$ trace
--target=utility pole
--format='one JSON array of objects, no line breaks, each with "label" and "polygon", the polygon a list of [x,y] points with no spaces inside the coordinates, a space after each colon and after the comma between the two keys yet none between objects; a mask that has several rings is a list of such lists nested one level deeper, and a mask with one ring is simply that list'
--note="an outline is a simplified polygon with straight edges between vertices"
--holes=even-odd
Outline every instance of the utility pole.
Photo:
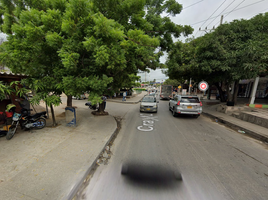
[{"label": "utility pole", "polygon": [[222,25],[223,19],[223,15],[221,15],[220,25]]},{"label": "utility pole", "polygon": [[145,72],[145,83],[146,81],[146,70]]},{"label": "utility pole", "polygon": [[[206,28],[202,30],[200,26],[199,31],[205,31],[207,34],[208,32],[206,31],[210,30],[210,31],[215,30],[215,29],[214,25],[212,29],[207,29],[207,27],[204,27]],[[220,25],[222,25],[223,21],[223,17],[225,16],[221,15]]]},{"label": "utility pole", "polygon": [[189,89],[188,93],[191,94],[191,79],[190,77]]}]

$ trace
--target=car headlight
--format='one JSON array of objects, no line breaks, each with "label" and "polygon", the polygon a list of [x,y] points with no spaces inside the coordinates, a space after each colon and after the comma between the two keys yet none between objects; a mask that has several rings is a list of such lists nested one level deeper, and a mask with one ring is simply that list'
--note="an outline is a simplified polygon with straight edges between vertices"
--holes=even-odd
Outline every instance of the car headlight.
[{"label": "car headlight", "polygon": [[155,108],[157,108],[157,105],[152,106]]}]

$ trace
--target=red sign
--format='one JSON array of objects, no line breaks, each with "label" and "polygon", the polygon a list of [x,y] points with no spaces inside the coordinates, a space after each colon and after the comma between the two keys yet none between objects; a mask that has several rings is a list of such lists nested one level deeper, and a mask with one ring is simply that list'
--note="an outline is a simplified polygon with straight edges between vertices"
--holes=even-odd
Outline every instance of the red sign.
[{"label": "red sign", "polygon": [[203,81],[202,80],[199,84],[199,89],[202,91],[206,91],[209,87],[207,82]]}]

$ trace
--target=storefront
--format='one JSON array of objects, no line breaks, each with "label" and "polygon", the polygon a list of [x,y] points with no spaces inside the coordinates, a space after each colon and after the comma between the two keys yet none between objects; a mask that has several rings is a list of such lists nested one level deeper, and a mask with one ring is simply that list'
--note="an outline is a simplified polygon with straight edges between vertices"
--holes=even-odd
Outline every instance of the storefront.
[{"label": "storefront", "polygon": [[[251,94],[251,92],[253,88],[254,80],[256,79],[245,79],[247,80],[242,80],[239,82],[238,97],[242,97],[249,98]],[[261,99],[268,98],[268,74],[267,76],[261,77],[259,79],[255,96],[255,98]]]},{"label": "storefront", "polygon": [[256,98],[268,98],[268,75],[264,77],[260,77],[259,82],[256,93]]}]

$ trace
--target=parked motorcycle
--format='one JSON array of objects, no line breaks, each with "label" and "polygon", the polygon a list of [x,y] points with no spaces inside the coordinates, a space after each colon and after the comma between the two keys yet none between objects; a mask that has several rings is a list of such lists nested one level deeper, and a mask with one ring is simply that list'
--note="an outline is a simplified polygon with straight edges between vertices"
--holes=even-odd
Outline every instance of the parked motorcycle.
[{"label": "parked motorcycle", "polygon": [[34,128],[41,129],[45,127],[46,125],[46,120],[47,116],[46,115],[46,111],[41,112],[31,115],[30,114],[30,109],[21,108],[21,113],[17,113],[15,112],[16,106],[12,106],[10,110],[13,114],[12,118],[12,122],[11,126],[10,126],[6,136],[6,139],[9,140],[13,137],[17,129],[19,124],[20,124],[22,130],[24,130]]},{"label": "parked motorcycle", "polygon": [[91,102],[88,102],[84,104],[90,108],[90,109],[95,110],[99,109],[100,108],[96,105],[92,105]]}]

